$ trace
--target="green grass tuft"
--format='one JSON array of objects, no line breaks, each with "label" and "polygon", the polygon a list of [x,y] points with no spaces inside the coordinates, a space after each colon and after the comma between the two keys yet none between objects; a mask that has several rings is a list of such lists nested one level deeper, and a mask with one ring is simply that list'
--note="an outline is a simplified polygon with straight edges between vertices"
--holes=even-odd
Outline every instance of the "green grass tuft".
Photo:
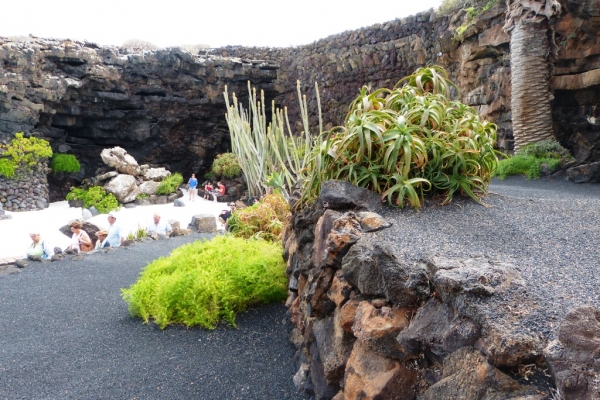
[{"label": "green grass tuft", "polygon": [[141,317],[145,323],[153,321],[163,329],[169,324],[184,324],[188,326],[199,326],[213,330],[221,319],[234,326],[237,313],[244,311],[248,306],[259,303],[270,303],[284,300],[287,294],[287,282],[281,244],[270,243],[262,240],[246,240],[227,235],[216,237],[210,241],[196,242],[182,246],[174,250],[171,255],[154,261],[143,270],[137,282],[128,289],[122,289],[122,297],[128,303],[131,315]]},{"label": "green grass tuft", "polygon": [[499,161],[497,170],[495,172],[495,176],[500,179],[504,179],[510,175],[522,175],[530,179],[537,179],[541,176],[542,168],[545,165],[550,171],[554,171],[558,170],[563,160],[569,161],[573,159],[570,153],[556,141],[552,139],[549,139],[525,146],[514,156]]},{"label": "green grass tuft", "polygon": [[59,172],[71,173],[80,171],[81,167],[79,162],[75,156],[71,154],[64,154],[58,153],[53,155],[50,162],[50,166],[52,170],[55,174]]}]

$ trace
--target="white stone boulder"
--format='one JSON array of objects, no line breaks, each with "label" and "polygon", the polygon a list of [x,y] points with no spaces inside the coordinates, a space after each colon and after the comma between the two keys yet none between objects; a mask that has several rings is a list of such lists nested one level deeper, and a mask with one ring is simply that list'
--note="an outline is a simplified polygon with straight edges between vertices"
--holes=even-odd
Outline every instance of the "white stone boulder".
[{"label": "white stone boulder", "polygon": [[128,203],[134,201],[138,195],[142,193],[139,187],[137,186],[135,178],[133,176],[124,174],[120,174],[105,184],[104,189],[108,192],[114,194],[117,199],[120,203]]},{"label": "white stone boulder", "polygon": [[171,175],[171,172],[167,170],[163,167],[159,168],[149,168],[143,171],[143,175],[144,179],[150,181],[150,180],[158,182],[162,181],[165,178]]},{"label": "white stone boulder", "polygon": [[149,196],[155,194],[160,184],[159,182],[151,181],[144,181],[143,183],[139,185],[139,189],[145,194]]},{"label": "white stone boulder", "polygon": [[115,169],[120,173],[134,176],[138,176],[140,173],[140,168],[136,160],[132,156],[128,154],[126,150],[118,146],[113,148],[105,149],[101,152],[101,157],[104,163],[109,166]]}]

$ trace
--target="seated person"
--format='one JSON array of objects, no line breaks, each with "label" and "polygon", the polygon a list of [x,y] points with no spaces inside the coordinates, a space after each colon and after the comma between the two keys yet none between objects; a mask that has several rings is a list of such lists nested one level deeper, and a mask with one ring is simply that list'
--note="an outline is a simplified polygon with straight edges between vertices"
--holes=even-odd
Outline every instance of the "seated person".
[{"label": "seated person", "polygon": [[106,230],[101,230],[96,233],[96,235],[98,239],[97,241],[94,249],[97,250],[103,248],[105,248],[110,247],[110,243],[108,240],[108,231]]},{"label": "seated person", "polygon": [[219,181],[217,184],[217,189],[212,191],[211,193],[213,197],[213,201],[217,202],[217,197],[225,195],[226,191],[226,187]]},{"label": "seated person", "polygon": [[210,199],[210,194],[213,190],[214,189],[211,182],[210,181],[206,181],[204,185],[204,189],[205,193],[204,194],[204,199]]},{"label": "seated person", "polygon": [[67,253],[72,252],[85,252],[93,250],[94,246],[92,241],[89,236],[85,231],[81,229],[83,225],[78,221],[74,221],[70,226],[72,233],[73,231],[72,240],[72,244],[68,247],[66,251]]},{"label": "seated person", "polygon": [[228,205],[230,208],[230,210],[223,210],[219,216],[219,220],[223,225],[224,223],[225,230],[229,230],[228,221],[232,214],[236,209],[236,207],[235,203],[229,203]]},{"label": "seated person", "polygon": [[161,216],[156,212],[153,216],[153,222],[147,228],[147,233],[155,232],[160,235],[168,236],[172,231],[172,229],[169,223],[161,221]]},{"label": "seated person", "polygon": [[24,258],[32,260],[40,261],[43,259],[50,259],[54,254],[53,250],[46,242],[41,240],[41,236],[38,232],[33,232],[29,234],[32,241],[25,254]]}]

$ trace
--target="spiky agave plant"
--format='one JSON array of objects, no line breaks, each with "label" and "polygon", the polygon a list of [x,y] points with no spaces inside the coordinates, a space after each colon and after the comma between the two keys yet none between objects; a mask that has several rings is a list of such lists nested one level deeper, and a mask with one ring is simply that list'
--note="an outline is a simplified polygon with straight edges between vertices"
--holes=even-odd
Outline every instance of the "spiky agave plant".
[{"label": "spiky agave plant", "polygon": [[493,171],[498,164],[494,147],[496,132],[496,126],[480,118],[474,109],[449,98],[455,86],[441,67],[434,66],[418,69],[415,73],[402,79],[393,90],[381,89],[371,92],[365,87],[351,104],[344,125],[325,133],[326,139],[312,149],[308,166],[309,173],[304,182],[301,204],[312,201],[318,196],[321,182],[330,179],[340,179],[382,194],[382,200],[401,207],[407,204],[420,208],[421,201],[426,194],[442,193],[444,203],[450,202],[456,192],[464,193],[479,202],[479,196],[485,192]]}]

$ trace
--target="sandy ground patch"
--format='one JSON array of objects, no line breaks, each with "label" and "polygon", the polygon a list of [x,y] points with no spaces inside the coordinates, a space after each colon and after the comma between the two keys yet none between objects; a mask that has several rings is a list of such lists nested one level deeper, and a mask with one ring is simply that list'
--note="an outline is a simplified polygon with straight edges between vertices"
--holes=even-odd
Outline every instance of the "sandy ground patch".
[{"label": "sandy ground patch", "polygon": [[[13,257],[22,257],[31,241],[28,233],[37,231],[42,235],[42,239],[49,242],[52,247],[67,248],[71,239],[60,232],[59,228],[67,224],[72,220],[82,218],[82,208],[70,208],[66,201],[52,203],[49,208],[40,211],[18,212],[5,212],[13,218],[0,221],[0,258]],[[181,228],[186,228],[191,221],[193,216],[199,214],[213,214],[216,218],[222,210],[229,209],[226,203],[208,201],[196,196],[194,201],[189,201],[187,194],[181,198],[185,203],[185,207],[175,207],[173,203],[162,205],[139,206],[131,209],[123,208],[115,212],[117,219],[116,223],[121,226],[123,234],[135,231],[141,226],[145,228],[151,221],[154,213],[159,213],[162,219],[179,221]],[[101,214],[88,220],[99,227],[104,229],[108,228],[107,214]],[[218,226],[223,227],[217,222]]]}]

